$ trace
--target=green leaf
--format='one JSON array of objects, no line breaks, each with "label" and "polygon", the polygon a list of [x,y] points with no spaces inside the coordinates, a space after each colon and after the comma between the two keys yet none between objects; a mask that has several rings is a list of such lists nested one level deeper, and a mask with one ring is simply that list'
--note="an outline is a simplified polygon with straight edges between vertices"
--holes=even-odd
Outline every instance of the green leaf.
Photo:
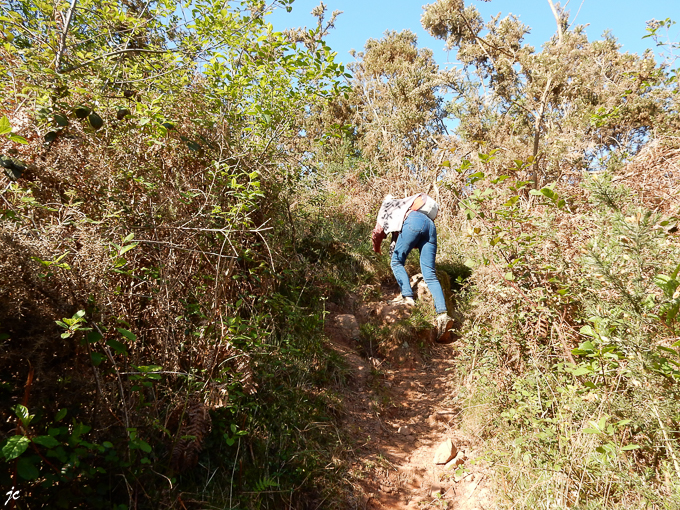
[{"label": "green leaf", "polygon": [[668,303],[666,315],[666,322],[672,322],[680,311],[680,299],[677,298]]},{"label": "green leaf", "polygon": [[631,445],[627,445],[621,448],[622,451],[627,451],[637,449],[641,448],[640,447],[640,445],[634,444],[629,444]]},{"label": "green leaf", "polygon": [[112,339],[111,339],[107,341],[107,345],[110,347],[119,354],[128,355],[128,352],[126,346],[122,343],[116,340]]},{"label": "green leaf", "polygon": [[586,366],[582,366],[573,371],[573,375],[575,376],[579,376],[588,374],[592,372],[592,368]]},{"label": "green leaf", "polygon": [[473,184],[485,178],[485,176],[484,172],[479,171],[470,175],[469,178],[470,184]]},{"label": "green leaf", "polygon": [[0,120],[0,135],[5,134],[11,132],[11,128],[10,123],[7,117],[3,116]]},{"label": "green leaf", "polygon": [[37,444],[44,446],[48,448],[53,448],[61,444],[54,437],[47,435],[43,436],[38,436],[33,438],[32,441]]},{"label": "green leaf", "polygon": [[29,412],[27,408],[23,405],[19,404],[17,404],[13,409],[17,417],[23,422],[29,418]]},{"label": "green leaf", "polygon": [[73,110],[75,115],[78,119],[83,119],[87,117],[91,112],[91,108],[84,106],[78,106]]},{"label": "green leaf", "polygon": [[20,456],[28,447],[30,440],[26,437],[22,435],[16,435],[8,439],[7,443],[2,447],[2,452],[8,462]]},{"label": "green leaf", "polygon": [[675,355],[673,356],[678,356],[678,352],[675,350],[674,349],[663,346],[658,346],[658,349],[662,350],[666,352]]},{"label": "green leaf", "polygon": [[23,172],[24,168],[22,167],[13,166],[12,168],[4,168],[4,172],[11,181],[15,181],[19,179],[23,174]]},{"label": "green leaf", "polygon": [[71,440],[74,442],[80,442],[80,436],[87,433],[91,430],[91,426],[81,423],[77,423],[73,426],[73,430],[71,436]]},{"label": "green leaf", "polygon": [[590,428],[583,429],[583,432],[589,434],[600,434],[600,431],[596,429],[591,428]]},{"label": "green leaf", "polygon": [[124,254],[134,248],[139,244],[135,243],[122,247],[119,251],[119,256],[123,255]]},{"label": "green leaf", "polygon": [[59,410],[55,416],[55,421],[61,421],[66,415],[68,411],[66,408],[63,408]]},{"label": "green leaf", "polygon": [[104,125],[104,121],[103,120],[97,113],[93,112],[88,116],[88,120],[90,124],[95,131],[100,129]]},{"label": "green leaf", "polygon": [[137,337],[136,335],[128,330],[121,328],[116,328],[119,333],[126,338],[131,341],[136,341]]},{"label": "green leaf", "polygon": [[28,144],[29,143],[27,139],[19,135],[14,134],[10,134],[9,137],[10,140],[16,143],[24,144]]},{"label": "green leaf", "polygon": [[515,205],[519,199],[519,196],[515,195],[508,200],[508,201],[503,204],[503,206],[507,207],[511,207]]},{"label": "green leaf", "polygon": [[557,194],[551,189],[547,188],[543,188],[540,190],[541,194],[542,194],[548,198],[552,199],[554,200],[557,196]]},{"label": "green leaf", "polygon": [[27,458],[20,458],[17,463],[17,472],[22,479],[29,480],[35,480],[39,475],[39,470],[35,466],[32,461]]},{"label": "green leaf", "polygon": [[146,453],[151,453],[152,449],[150,445],[145,441],[137,437],[135,437],[131,439],[130,444],[130,448],[133,449],[139,449]]},{"label": "green leaf", "polygon": [[55,114],[53,117],[55,122],[57,126],[62,127],[64,127],[68,126],[69,122],[67,117],[61,114]]},{"label": "green leaf", "polygon": [[93,365],[95,366],[99,366],[106,358],[106,356],[100,353],[96,352],[92,352],[91,355],[91,360]]},{"label": "green leaf", "polygon": [[95,343],[103,339],[103,336],[97,331],[91,331],[86,334],[86,341],[89,343]]},{"label": "green leaf", "polygon": [[162,366],[154,365],[151,365],[147,366],[137,366],[136,368],[141,372],[149,373],[149,372],[153,373],[154,372],[160,371],[164,368]]},{"label": "green leaf", "polygon": [[672,297],[675,291],[680,284],[676,279],[663,274],[659,274],[654,277],[653,280],[656,285],[663,290],[667,297]]},{"label": "green leaf", "polygon": [[675,269],[671,275],[672,280],[673,279],[677,279],[678,275],[680,272],[680,264],[678,264]]},{"label": "green leaf", "polygon": [[594,331],[591,326],[586,325],[579,329],[581,334],[586,336],[595,337],[596,335]]}]

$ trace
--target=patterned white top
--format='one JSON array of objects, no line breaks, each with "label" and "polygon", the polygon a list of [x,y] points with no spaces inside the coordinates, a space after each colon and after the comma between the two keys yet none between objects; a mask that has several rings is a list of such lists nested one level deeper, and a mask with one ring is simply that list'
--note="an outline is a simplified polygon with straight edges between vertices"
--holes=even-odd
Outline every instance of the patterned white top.
[{"label": "patterned white top", "polygon": [[395,198],[388,194],[384,200],[378,213],[377,222],[382,227],[385,234],[401,231],[406,214],[409,210],[416,199],[420,194],[400,199]]}]

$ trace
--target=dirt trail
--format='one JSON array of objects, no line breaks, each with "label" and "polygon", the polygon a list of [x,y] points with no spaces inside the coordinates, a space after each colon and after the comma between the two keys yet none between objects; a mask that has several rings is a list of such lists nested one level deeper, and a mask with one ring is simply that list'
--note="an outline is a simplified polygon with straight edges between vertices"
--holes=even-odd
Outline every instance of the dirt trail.
[{"label": "dirt trail", "polygon": [[[346,415],[344,425],[351,437],[356,438],[353,447],[355,461],[352,467],[359,497],[353,506],[362,509],[413,509],[442,508],[466,510],[486,510],[495,508],[489,489],[488,469],[476,457],[475,439],[466,436],[456,427],[460,411],[457,405],[458,388],[454,384],[451,372],[456,362],[456,344],[430,346],[424,360],[416,353],[408,364],[408,368],[373,358],[365,359],[356,352],[354,343],[332,340],[333,348],[344,356],[351,373],[350,390],[345,398]],[[434,465],[435,451],[450,438],[458,453],[454,460],[445,465]]]}]

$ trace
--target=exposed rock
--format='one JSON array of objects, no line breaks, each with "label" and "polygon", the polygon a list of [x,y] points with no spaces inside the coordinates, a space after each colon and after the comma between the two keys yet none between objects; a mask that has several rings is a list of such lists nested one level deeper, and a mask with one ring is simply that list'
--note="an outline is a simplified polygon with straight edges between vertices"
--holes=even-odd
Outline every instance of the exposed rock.
[{"label": "exposed rock", "polygon": [[436,336],[436,328],[427,326],[423,327],[421,323],[417,322],[413,324],[407,320],[411,315],[413,307],[406,304],[397,304],[389,302],[373,302],[362,304],[356,307],[356,317],[360,325],[370,323],[382,328],[388,328],[391,336],[387,338],[381,336],[379,344],[371,344],[371,350],[377,348],[376,354],[393,364],[402,368],[413,368],[420,359],[419,346],[434,343]]},{"label": "exposed rock", "polygon": [[381,290],[380,285],[374,284],[375,285],[366,284],[359,287],[356,292],[360,299],[360,300],[364,302],[373,301],[381,298]]},{"label": "exposed rock", "polygon": [[399,426],[398,433],[401,435],[403,435],[407,436],[412,434],[412,430],[407,426],[401,426],[400,428]]},{"label": "exposed rock", "polygon": [[417,273],[410,279],[411,286],[418,301],[421,302],[427,303],[433,306],[433,299],[428,287],[423,278],[423,276],[421,273]]},{"label": "exposed rock", "polygon": [[375,322],[379,322],[385,325],[390,325],[402,319],[410,317],[412,307],[405,304],[392,304],[385,302],[362,303],[358,308],[357,315],[360,323]]},{"label": "exposed rock", "polygon": [[325,324],[324,331],[333,341],[338,341],[346,344],[350,344],[360,340],[360,333],[359,324],[355,316],[350,314],[338,314],[336,315],[331,315]]},{"label": "exposed rock", "polygon": [[438,425],[442,423],[446,423],[450,421],[450,417],[448,413],[446,414],[439,412],[435,412],[430,415],[427,420],[428,424],[433,427]]},{"label": "exposed rock", "polygon": [[[434,305],[432,296],[426,283],[423,278],[422,273],[417,273],[411,277],[411,286],[417,299],[420,301]],[[453,305],[450,278],[447,272],[441,271],[436,271],[437,277],[441,285],[445,299],[446,305],[450,314],[454,309]]]},{"label": "exposed rock", "polygon": [[455,457],[457,453],[457,449],[450,438],[449,438],[438,447],[435,453],[434,458],[434,464],[440,465],[444,465],[446,464]]},{"label": "exposed rock", "polygon": [[467,459],[466,455],[463,451],[459,451],[456,456],[445,465],[445,469],[453,469],[463,464]]}]

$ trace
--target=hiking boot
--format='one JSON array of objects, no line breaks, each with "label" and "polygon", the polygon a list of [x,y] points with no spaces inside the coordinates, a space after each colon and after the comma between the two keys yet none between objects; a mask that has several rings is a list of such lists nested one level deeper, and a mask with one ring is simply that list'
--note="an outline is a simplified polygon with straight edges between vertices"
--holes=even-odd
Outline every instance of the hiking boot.
[{"label": "hiking boot", "polygon": [[442,313],[437,316],[435,325],[437,334],[436,341],[438,343],[450,343],[452,340],[452,329],[454,324],[454,320],[446,313]]},{"label": "hiking boot", "polygon": [[401,296],[400,294],[400,296],[392,300],[388,301],[388,304],[395,305],[402,305],[415,306],[415,303],[413,298],[409,296],[410,297]]}]

